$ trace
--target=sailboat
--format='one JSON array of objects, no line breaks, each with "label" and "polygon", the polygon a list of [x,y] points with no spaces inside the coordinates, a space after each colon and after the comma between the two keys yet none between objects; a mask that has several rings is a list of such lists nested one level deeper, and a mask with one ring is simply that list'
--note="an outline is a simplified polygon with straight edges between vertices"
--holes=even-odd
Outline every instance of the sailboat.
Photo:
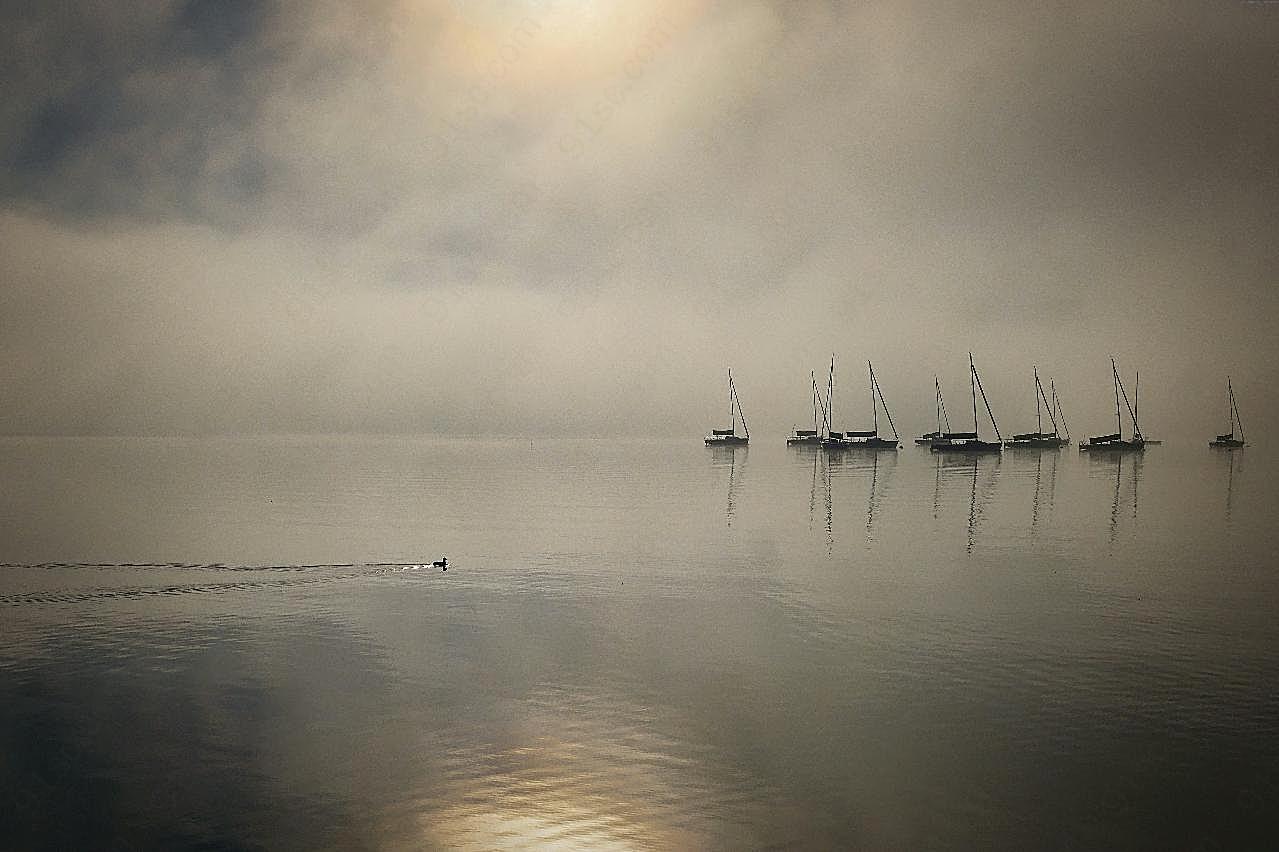
[{"label": "sailboat", "polygon": [[1064,412],[1061,407],[1058,396],[1055,390],[1055,382],[1050,378],[1050,393],[1052,400],[1052,407],[1054,414],[1054,421],[1064,432],[1063,439],[1066,445],[1069,445],[1070,439],[1070,432],[1064,416]]},{"label": "sailboat", "polygon": [[[934,432],[921,435],[914,440],[917,445],[928,446],[951,431],[951,426],[940,388],[939,381],[935,375],[935,404],[937,416],[937,426]],[[946,427],[945,433],[941,430],[943,419]]]},{"label": "sailboat", "polygon": [[[1230,433],[1218,435],[1215,440],[1209,443],[1209,447],[1231,449],[1245,447],[1244,435],[1230,379],[1228,376],[1227,381],[1229,413]],[[1236,428],[1239,436],[1235,437]]]},{"label": "sailboat", "polygon": [[825,418],[821,436],[820,445],[827,450],[839,450],[846,446],[846,440],[845,433],[833,431],[833,392],[835,361],[833,354],[828,375],[828,383],[826,401],[824,409]]},{"label": "sailboat", "polygon": [[[711,434],[705,437],[705,444],[710,445],[720,446],[727,445],[746,445],[749,440],[749,432],[732,377],[730,368],[728,372],[728,379],[731,423],[729,429],[712,429]],[[736,435],[737,418],[740,416],[744,435]]]},{"label": "sailboat", "polygon": [[[873,429],[868,431],[846,431],[843,436],[844,446],[851,449],[898,449],[900,440],[873,369],[873,364],[868,360],[868,367],[873,416]],[[894,436],[892,440],[878,436],[878,407],[882,405]]]},{"label": "sailboat", "polygon": [[[1005,446],[1012,448],[1058,449],[1069,442],[1059,436],[1054,407],[1049,401],[1043,389],[1035,366],[1033,371],[1034,375],[1037,427],[1036,432],[1016,434],[1010,440],[1005,442]],[[1053,429],[1048,433],[1043,432],[1042,414],[1042,407],[1048,408],[1048,416]]]},{"label": "sailboat", "polygon": [[[945,433],[930,444],[931,451],[976,453],[989,452],[1001,452],[1003,443],[999,430],[973,361],[970,352],[970,385],[973,409],[974,431],[970,433],[959,433],[955,432]],[[995,442],[982,441],[979,436],[977,418],[976,396],[979,389],[997,438]]]},{"label": "sailboat", "polygon": [[808,445],[820,445],[822,438],[822,425],[825,420],[825,409],[815,381],[815,373],[810,373],[812,388],[812,398],[814,425],[813,430],[802,430],[794,427],[791,435],[787,437],[787,446]]},{"label": "sailboat", "polygon": [[[1120,452],[1139,451],[1143,450],[1146,442],[1141,434],[1134,405],[1129,402],[1127,394],[1117,370],[1117,366],[1112,356],[1112,373],[1116,404],[1116,433],[1088,438],[1088,442],[1080,442],[1079,447],[1081,451],[1097,452],[1101,451]],[[1128,440],[1122,439],[1122,424],[1120,402],[1121,392],[1125,405],[1128,409],[1133,428],[1132,438]]]}]

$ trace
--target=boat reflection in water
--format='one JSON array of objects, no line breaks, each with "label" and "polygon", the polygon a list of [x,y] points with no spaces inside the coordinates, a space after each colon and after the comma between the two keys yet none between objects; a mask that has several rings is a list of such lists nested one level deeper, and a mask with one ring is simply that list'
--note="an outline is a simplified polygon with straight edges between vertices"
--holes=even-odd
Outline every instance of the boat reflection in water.
[{"label": "boat reflection in water", "polygon": [[855,450],[840,455],[837,462],[852,475],[867,480],[866,541],[869,545],[874,539],[874,529],[877,509],[882,501],[891,481],[898,457],[893,453],[886,454],[872,450],[859,452]]},{"label": "boat reflection in water", "polygon": [[721,469],[726,468],[727,490],[725,515],[728,526],[732,526],[736,508],[736,500],[749,454],[749,446],[742,444],[710,445],[712,466]]},{"label": "boat reflection in water", "polygon": [[[1090,457],[1093,474],[1103,476],[1113,475],[1114,487],[1109,526],[1109,538],[1111,545],[1115,542],[1122,517],[1126,514],[1129,501],[1131,506],[1130,517],[1135,522],[1138,516],[1139,494],[1144,458],[1140,453],[1127,457],[1126,453],[1094,453]],[[1125,484],[1131,492],[1130,500],[1124,496]]]},{"label": "boat reflection in water", "polygon": [[1217,463],[1225,469],[1224,475],[1225,483],[1224,521],[1227,526],[1231,525],[1236,471],[1237,467],[1242,468],[1243,463],[1242,458],[1244,454],[1236,452],[1223,453],[1224,458],[1218,456]]},{"label": "boat reflection in water", "polygon": [[1030,507],[1031,516],[1030,535],[1032,539],[1037,537],[1040,527],[1041,518],[1045,515],[1051,515],[1055,498],[1058,467],[1060,455],[1054,452],[1019,453],[1014,451],[1008,457],[1012,465],[1012,472],[1024,476],[1033,476],[1033,491]]},{"label": "boat reflection in water", "polygon": [[941,500],[941,485],[943,481],[961,483],[968,489],[968,501],[966,551],[971,554],[975,546],[984,510],[991,498],[999,475],[1001,456],[997,454],[974,453],[970,451],[950,452],[934,447],[936,455],[934,505],[934,518],[938,517]]}]

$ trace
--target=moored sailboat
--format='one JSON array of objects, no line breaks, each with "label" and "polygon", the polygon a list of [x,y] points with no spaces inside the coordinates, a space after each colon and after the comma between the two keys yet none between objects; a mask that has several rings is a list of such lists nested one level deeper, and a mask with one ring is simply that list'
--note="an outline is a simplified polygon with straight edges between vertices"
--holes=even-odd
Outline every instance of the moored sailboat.
[{"label": "moored sailboat", "polygon": [[824,409],[825,418],[820,443],[823,449],[829,450],[838,450],[844,448],[846,444],[845,432],[833,431],[833,394],[835,367],[834,355],[833,354],[828,375],[828,382],[826,402]]},{"label": "moored sailboat", "polygon": [[[1209,443],[1209,447],[1229,449],[1241,448],[1245,446],[1244,435],[1230,378],[1228,376],[1227,381],[1230,431],[1225,434],[1218,435],[1215,440]],[[1236,429],[1239,433],[1236,438]]]},{"label": "moored sailboat", "polygon": [[[1034,376],[1037,428],[1035,432],[1014,434],[1012,438],[1004,443],[1006,447],[1036,449],[1059,449],[1069,441],[1059,436],[1055,413],[1043,389],[1035,366],[1033,372]],[[1043,432],[1042,411],[1045,406],[1048,410],[1048,415],[1052,428],[1052,432]]]},{"label": "moored sailboat", "polygon": [[823,424],[825,420],[825,408],[815,381],[815,374],[810,372],[812,390],[813,422],[813,430],[804,430],[793,428],[792,434],[787,437],[787,446],[820,445],[822,440]]},{"label": "moored sailboat", "polygon": [[[916,445],[929,446],[935,441],[951,431],[951,427],[938,379],[935,375],[935,405],[937,418],[936,431],[923,434],[915,439]],[[945,431],[942,430],[943,419],[945,423]]]},{"label": "moored sailboat", "polygon": [[[1146,442],[1141,434],[1134,406],[1129,402],[1127,394],[1117,370],[1117,366],[1112,356],[1112,373],[1116,404],[1116,433],[1092,437],[1085,442],[1080,442],[1079,447],[1080,451],[1099,452],[1127,452],[1143,450]],[[1122,437],[1122,421],[1120,403],[1121,393],[1132,422],[1132,438],[1127,440]]]},{"label": "moored sailboat", "polygon": [[[730,368],[728,372],[728,380],[730,400],[730,414],[731,420],[729,429],[712,429],[711,434],[705,437],[705,444],[710,445],[746,445],[749,440],[749,431],[735,387]],[[737,419],[740,415],[744,435],[736,435]]]},{"label": "moored sailboat", "polygon": [[[974,432],[968,433],[945,433],[931,443],[930,449],[937,452],[992,453],[1002,452],[1003,441],[974,363],[970,352],[970,387],[972,399]],[[979,434],[976,399],[979,389],[997,438],[995,442],[981,441]]]},{"label": "moored sailboat", "polygon": [[1050,377],[1050,393],[1052,400],[1052,407],[1054,414],[1054,420],[1060,427],[1064,433],[1063,440],[1065,445],[1069,445],[1070,441],[1070,433],[1055,387],[1054,381]]},{"label": "moored sailboat", "polygon": [[[857,449],[894,450],[898,448],[900,439],[886,404],[873,369],[873,365],[868,360],[868,366],[873,416],[873,428],[869,430],[849,430],[837,432],[827,429],[822,446],[830,450],[841,449]],[[892,440],[878,435],[878,408],[882,404],[894,435]],[[832,359],[831,375],[828,384],[828,400],[827,413],[830,414],[830,400],[833,395],[833,382],[834,368]]]},{"label": "moored sailboat", "polygon": [[[900,437],[896,429],[873,368],[873,364],[868,360],[869,378],[873,417],[871,431],[861,431],[845,432],[845,444],[847,448],[858,449],[895,450],[899,448]],[[890,439],[878,436],[878,408],[882,405],[894,437]]]}]

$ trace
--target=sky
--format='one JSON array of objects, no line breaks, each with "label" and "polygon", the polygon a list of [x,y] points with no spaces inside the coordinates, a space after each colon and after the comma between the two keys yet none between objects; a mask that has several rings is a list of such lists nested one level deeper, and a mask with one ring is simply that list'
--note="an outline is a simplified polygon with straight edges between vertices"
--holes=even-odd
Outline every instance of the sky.
[{"label": "sky", "polygon": [[1140,369],[1142,427],[1147,436],[1201,441],[1226,428],[1225,377],[1231,374],[1242,414],[1257,436],[1277,411],[1276,271],[1279,267],[1279,2],[987,3],[658,0],[100,0],[44,5],[0,0],[0,350],[0,434],[437,433],[468,435],[700,435],[728,419],[725,369],[731,366],[754,435],[776,437],[811,418],[809,375],[837,357],[836,427],[859,428],[870,419],[865,364],[871,358],[897,425],[906,436],[933,428],[933,375],[956,413],[969,410],[967,354],[972,351],[1002,432],[1034,428],[1032,366],[1055,379],[1075,435],[1109,432],[1114,421],[1109,356],[1116,355],[1129,387]]}]

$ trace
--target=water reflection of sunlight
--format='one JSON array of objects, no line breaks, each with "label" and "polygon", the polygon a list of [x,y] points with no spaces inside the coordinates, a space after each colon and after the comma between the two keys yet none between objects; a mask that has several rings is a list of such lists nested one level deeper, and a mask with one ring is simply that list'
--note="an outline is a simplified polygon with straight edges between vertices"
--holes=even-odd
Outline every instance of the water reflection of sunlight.
[{"label": "water reflection of sunlight", "polygon": [[650,709],[625,700],[584,695],[574,690],[549,689],[521,703],[502,743],[493,742],[491,732],[471,738],[464,730],[456,731],[438,767],[444,780],[421,801],[418,822],[428,845],[462,849],[585,849],[694,848],[705,845],[706,838],[731,833],[741,801],[755,797],[755,783],[726,768],[708,772],[715,759],[700,745],[663,731],[670,719],[662,720]]},{"label": "water reflection of sunlight", "polygon": [[621,743],[584,743],[539,736],[532,741],[503,751],[480,754],[465,748],[451,761],[454,771],[443,795],[444,807],[434,807],[424,816],[424,828],[432,845],[460,849],[591,849],[624,850],[656,847],[667,848],[696,845],[688,829],[667,823],[667,802],[658,791],[676,790],[688,780],[670,775],[680,761]]}]

